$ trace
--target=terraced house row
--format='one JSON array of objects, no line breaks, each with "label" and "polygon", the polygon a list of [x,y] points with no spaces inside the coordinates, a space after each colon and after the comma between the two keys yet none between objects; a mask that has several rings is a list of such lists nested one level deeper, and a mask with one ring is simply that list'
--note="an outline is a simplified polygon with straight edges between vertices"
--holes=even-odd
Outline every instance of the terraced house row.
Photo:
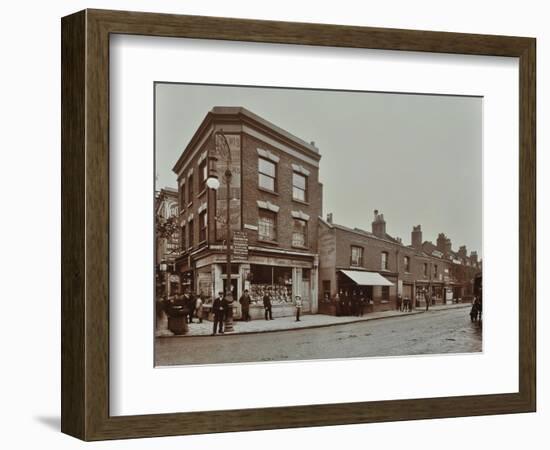
[{"label": "terraced house row", "polygon": [[461,246],[457,253],[452,250],[451,240],[442,233],[438,236],[436,245],[429,241],[423,241],[421,225],[413,226],[411,234],[411,245],[405,245],[401,239],[390,236],[386,231],[386,223],[383,215],[375,210],[371,230],[367,231],[359,228],[351,228],[334,223],[332,214],[328,214],[326,220],[319,219],[320,253],[321,313],[335,313],[334,299],[336,295],[347,297],[354,295],[370,299],[366,312],[394,309],[399,295],[402,300],[407,299],[418,306],[425,304],[426,292],[434,304],[471,301],[474,277],[482,270],[475,251],[468,256],[466,246]]},{"label": "terraced house row", "polygon": [[[304,313],[333,312],[330,306],[337,292],[352,291],[366,293],[373,300],[369,308],[374,310],[394,307],[398,295],[413,297],[423,289],[429,289],[440,302],[461,298],[469,294],[474,273],[482,268],[474,252],[467,256],[465,247],[453,253],[449,240],[441,234],[435,245],[423,241],[420,226],[414,227],[410,246],[387,234],[383,215],[375,212],[371,230],[367,231],[336,224],[330,214],[323,220],[323,186],[319,179],[320,153],[315,143],[302,140],[242,107],[214,107],[205,117],[174,166],[178,187],[178,215],[177,220],[180,249],[175,259],[174,271],[180,280],[180,290],[188,290],[211,297],[230,287],[238,299],[246,289],[252,296],[251,314],[253,318],[263,315],[262,297],[267,291],[272,299],[274,317],[294,314],[292,302],[296,295],[302,296]],[[231,270],[228,274],[226,253],[227,207],[229,212],[232,241]],[[221,182],[218,189],[209,189],[207,181],[215,170]],[[223,176],[228,170],[231,174],[229,197]],[[234,301],[235,317],[240,316],[239,303]]]}]

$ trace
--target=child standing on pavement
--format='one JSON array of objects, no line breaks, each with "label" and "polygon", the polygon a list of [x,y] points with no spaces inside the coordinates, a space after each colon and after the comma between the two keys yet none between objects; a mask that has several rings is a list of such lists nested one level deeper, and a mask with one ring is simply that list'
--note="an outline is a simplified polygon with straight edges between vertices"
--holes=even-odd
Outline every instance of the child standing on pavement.
[{"label": "child standing on pavement", "polygon": [[296,316],[296,321],[300,321],[300,315],[302,307],[302,300],[300,296],[298,294],[295,298]]}]

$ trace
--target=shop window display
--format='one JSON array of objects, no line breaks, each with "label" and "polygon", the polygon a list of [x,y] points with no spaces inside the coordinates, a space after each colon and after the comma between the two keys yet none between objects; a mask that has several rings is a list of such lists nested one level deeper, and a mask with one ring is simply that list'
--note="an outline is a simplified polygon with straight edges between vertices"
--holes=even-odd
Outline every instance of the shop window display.
[{"label": "shop window display", "polygon": [[253,304],[263,304],[263,297],[266,292],[270,295],[272,304],[285,304],[293,302],[292,293],[292,268],[277,267],[258,265],[252,265],[251,270],[250,293]]}]

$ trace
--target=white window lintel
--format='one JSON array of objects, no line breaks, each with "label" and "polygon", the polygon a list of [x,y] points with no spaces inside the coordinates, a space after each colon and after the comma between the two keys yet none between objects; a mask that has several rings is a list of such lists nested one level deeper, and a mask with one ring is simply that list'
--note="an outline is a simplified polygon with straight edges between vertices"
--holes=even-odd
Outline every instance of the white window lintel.
[{"label": "white window lintel", "polygon": [[258,207],[264,209],[277,213],[279,212],[280,207],[268,201],[264,201],[258,200],[257,203]]},{"label": "white window lintel", "polygon": [[257,148],[257,151],[258,155],[262,157],[270,160],[276,163],[277,163],[281,160],[280,159],[279,157],[268,150],[260,149],[262,148]]},{"label": "white window lintel", "polygon": [[310,216],[302,211],[292,211],[291,214],[293,218],[309,221],[310,217]]},{"label": "white window lintel", "polygon": [[307,176],[311,175],[310,174],[310,171],[301,165],[296,164],[292,164],[293,171],[304,175]]}]

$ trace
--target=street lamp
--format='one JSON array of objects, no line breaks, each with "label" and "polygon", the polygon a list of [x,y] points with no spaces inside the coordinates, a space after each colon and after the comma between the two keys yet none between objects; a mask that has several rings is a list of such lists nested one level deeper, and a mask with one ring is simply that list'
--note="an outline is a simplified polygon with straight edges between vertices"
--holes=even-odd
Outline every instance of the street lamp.
[{"label": "street lamp", "polygon": [[159,268],[162,273],[163,273],[164,277],[163,284],[165,284],[165,289],[164,289],[166,297],[167,300],[170,295],[170,281],[169,279],[170,275],[168,271],[168,265],[165,261],[161,261],[160,265],[159,263]]},{"label": "street lamp", "polygon": [[217,177],[209,177],[206,182],[206,183],[208,187],[209,188],[214,190],[217,191],[220,185],[220,183]]},{"label": "street lamp", "polygon": [[[227,278],[226,293],[226,300],[228,304],[228,308],[225,320],[225,331],[230,332],[234,331],[233,320],[233,297],[231,289],[231,250],[230,205],[230,190],[232,175],[231,168],[231,153],[229,145],[222,129],[214,133],[214,136],[217,154],[225,157],[226,167],[224,178],[226,186],[226,274]],[[220,184],[216,169],[216,163],[219,159],[215,154],[210,157],[209,177],[206,181],[207,186],[215,191],[219,190]],[[224,153],[220,152],[218,145],[218,137],[220,137],[224,148]]]}]

